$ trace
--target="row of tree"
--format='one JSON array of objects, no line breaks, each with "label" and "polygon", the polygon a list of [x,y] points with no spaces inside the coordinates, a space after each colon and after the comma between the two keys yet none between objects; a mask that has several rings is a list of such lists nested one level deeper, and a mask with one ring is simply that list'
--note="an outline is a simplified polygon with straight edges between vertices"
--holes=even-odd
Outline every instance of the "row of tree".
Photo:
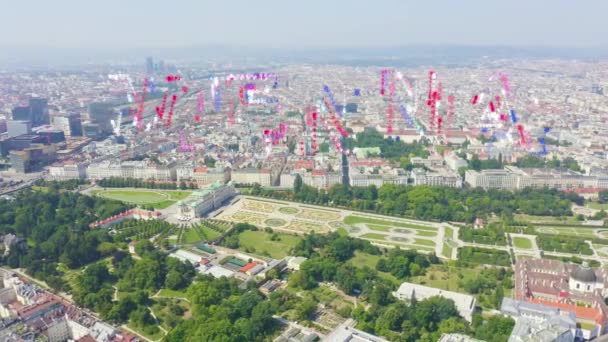
[{"label": "row of tree", "polygon": [[584,241],[585,239],[569,236],[548,235],[540,234],[536,236],[536,242],[541,250],[552,252],[558,252],[588,255],[593,255],[593,251],[587,242]]},{"label": "row of tree", "polygon": [[144,220],[128,219],[112,227],[117,233],[113,235],[115,242],[129,242],[133,240],[141,240],[150,238],[158,234],[162,234],[174,229],[178,226],[163,220]]},{"label": "row of tree", "polygon": [[385,139],[383,134],[372,128],[366,128],[364,132],[357,133],[355,138],[352,136],[344,139],[343,148],[351,150],[355,148],[379,147],[381,152],[380,157],[397,161],[402,157],[410,158],[416,156],[427,158],[430,154],[428,150],[429,146],[428,142],[424,139],[420,142],[408,143],[392,138]]},{"label": "row of tree", "polygon": [[382,214],[411,217],[428,220],[472,222],[478,217],[487,218],[494,214],[511,221],[515,213],[531,215],[562,217],[572,215],[571,207],[573,203],[583,205],[585,199],[574,193],[568,193],[553,189],[527,189],[512,191],[493,189],[486,190],[479,188],[455,188],[439,186],[417,186],[385,184],[378,188],[373,185],[365,187],[352,187],[340,184],[332,186],[328,191],[303,184],[301,177],[295,177],[293,190],[267,190],[255,185],[251,190],[252,195],[323,205],[343,206],[357,210],[372,211]]},{"label": "row of tree", "polygon": [[194,183],[187,183],[183,181],[178,184],[172,182],[170,183],[162,183],[156,182],[152,180],[143,180],[131,178],[111,177],[109,178],[105,178],[98,181],[97,180],[97,184],[102,187],[117,188],[140,188],[157,189],[174,190],[178,189],[182,190],[191,189],[196,189],[199,187]]},{"label": "row of tree", "polygon": [[462,227],[459,230],[459,238],[464,241],[468,242],[493,245],[506,246],[507,242],[505,232],[502,226],[496,223],[492,223],[483,229],[476,229],[472,227],[468,226]]},{"label": "row of tree", "polygon": [[509,252],[502,250],[490,249],[466,246],[458,248],[458,260],[464,262],[469,263],[482,264],[495,265],[499,266],[510,267],[512,263],[512,260]]}]

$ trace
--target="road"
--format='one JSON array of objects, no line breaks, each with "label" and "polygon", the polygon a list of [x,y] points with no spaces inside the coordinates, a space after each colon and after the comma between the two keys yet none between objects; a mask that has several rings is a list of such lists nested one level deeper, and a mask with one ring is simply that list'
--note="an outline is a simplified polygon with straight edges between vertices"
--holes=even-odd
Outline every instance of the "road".
[{"label": "road", "polygon": [[26,181],[15,186],[0,190],[0,195],[4,195],[12,193],[27,187],[31,186],[37,181],[41,179],[43,179],[43,175],[40,175],[39,177]]}]

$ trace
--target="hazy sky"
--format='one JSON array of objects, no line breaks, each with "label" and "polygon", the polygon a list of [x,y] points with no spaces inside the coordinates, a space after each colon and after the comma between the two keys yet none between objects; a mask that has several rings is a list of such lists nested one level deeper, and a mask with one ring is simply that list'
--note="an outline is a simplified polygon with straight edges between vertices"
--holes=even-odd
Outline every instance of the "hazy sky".
[{"label": "hazy sky", "polygon": [[604,22],[608,12],[608,0],[342,0],[215,0],[146,0],[0,0],[0,45],[42,45],[56,47],[157,47],[220,44],[274,47],[305,47],[436,44],[579,46],[608,46],[608,26]]}]

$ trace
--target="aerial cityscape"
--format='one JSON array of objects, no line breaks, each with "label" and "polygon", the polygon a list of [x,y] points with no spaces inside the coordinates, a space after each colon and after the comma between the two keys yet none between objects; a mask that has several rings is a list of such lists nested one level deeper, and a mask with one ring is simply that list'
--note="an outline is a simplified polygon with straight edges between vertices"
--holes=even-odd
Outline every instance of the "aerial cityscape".
[{"label": "aerial cityscape", "polygon": [[[205,341],[345,342],[424,341],[459,342],[608,341],[608,48],[608,30],[599,24],[608,5],[548,1],[489,4],[476,0],[461,5],[442,0],[436,13],[432,5],[388,0],[293,4],[272,0],[258,6],[239,0],[231,4],[197,4],[178,0],[182,17],[167,19],[158,0],[83,4],[70,0],[32,7],[37,24],[0,39],[0,151],[0,341],[82,342]],[[30,7],[16,3],[0,26],[8,32]],[[500,12],[506,17],[523,12],[507,31],[485,15]],[[311,27],[332,21],[337,26]]]}]

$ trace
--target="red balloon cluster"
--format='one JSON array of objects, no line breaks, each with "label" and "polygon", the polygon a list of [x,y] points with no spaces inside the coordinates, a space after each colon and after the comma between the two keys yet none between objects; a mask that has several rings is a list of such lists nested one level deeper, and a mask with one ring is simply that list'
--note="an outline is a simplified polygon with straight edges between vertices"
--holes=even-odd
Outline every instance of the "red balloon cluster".
[{"label": "red balloon cluster", "polygon": [[182,79],[181,78],[179,75],[169,75],[166,77],[166,81],[170,83],[172,82],[176,82]]}]

